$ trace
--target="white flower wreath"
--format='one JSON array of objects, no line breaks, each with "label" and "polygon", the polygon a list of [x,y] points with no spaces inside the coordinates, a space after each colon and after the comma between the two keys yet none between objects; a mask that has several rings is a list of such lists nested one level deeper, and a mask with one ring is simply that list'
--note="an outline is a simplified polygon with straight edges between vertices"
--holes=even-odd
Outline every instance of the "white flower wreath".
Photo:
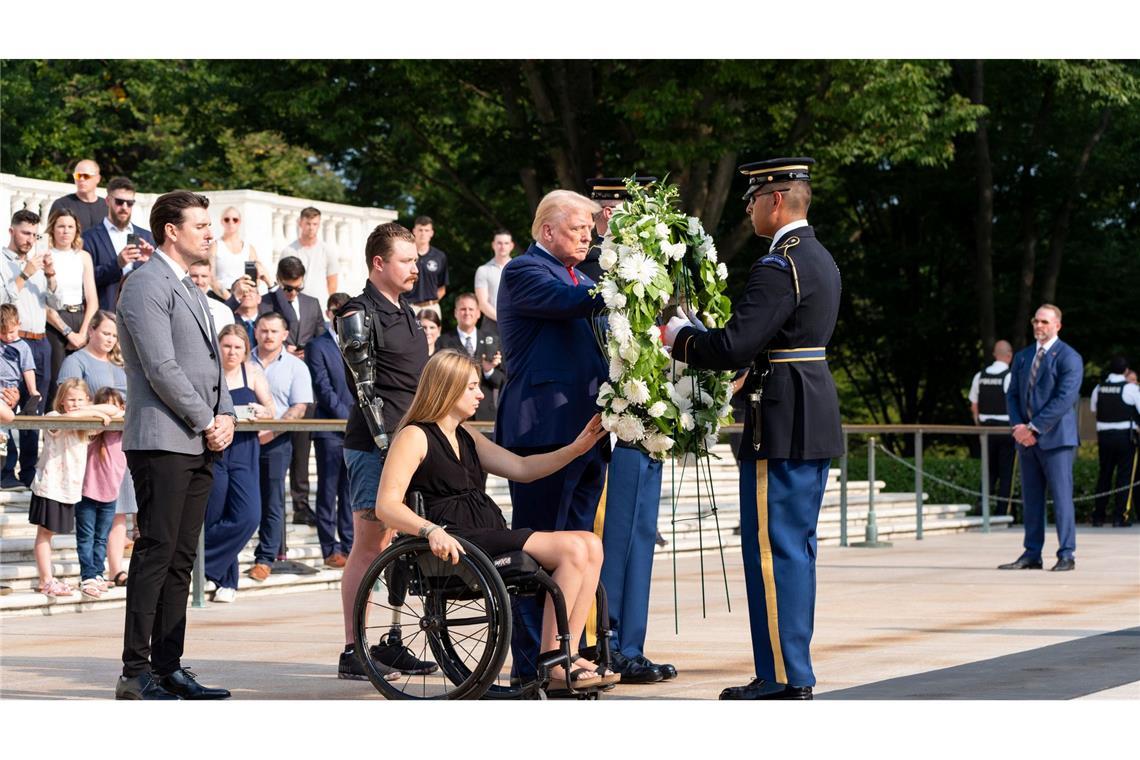
[{"label": "white flower wreath", "polygon": [[609,382],[602,384],[597,401],[602,410],[602,425],[624,441],[638,444],[657,459],[690,453],[704,455],[716,442],[721,425],[731,422],[731,373],[685,368],[679,372],[662,342],[657,318],[669,301],[681,302],[709,328],[722,327],[728,320],[731,301],[723,294],[728,269],[718,261],[715,244],[696,217],[687,216],[677,209],[679,192],[675,185],[658,185],[650,195],[632,179],[627,181],[628,199],[614,210],[598,262],[604,273],[595,291],[601,294],[608,309],[608,332],[603,346],[609,358]]}]

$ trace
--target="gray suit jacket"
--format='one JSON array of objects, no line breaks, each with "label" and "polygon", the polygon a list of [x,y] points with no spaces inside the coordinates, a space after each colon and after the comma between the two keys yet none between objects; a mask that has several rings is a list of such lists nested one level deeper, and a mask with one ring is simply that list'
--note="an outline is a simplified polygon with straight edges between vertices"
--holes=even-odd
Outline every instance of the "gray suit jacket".
[{"label": "gray suit jacket", "polygon": [[200,455],[206,450],[203,432],[217,414],[233,414],[233,406],[221,366],[212,322],[166,263],[156,255],[126,277],[117,306],[119,337],[127,378],[127,403],[123,440],[123,450],[154,450]]}]

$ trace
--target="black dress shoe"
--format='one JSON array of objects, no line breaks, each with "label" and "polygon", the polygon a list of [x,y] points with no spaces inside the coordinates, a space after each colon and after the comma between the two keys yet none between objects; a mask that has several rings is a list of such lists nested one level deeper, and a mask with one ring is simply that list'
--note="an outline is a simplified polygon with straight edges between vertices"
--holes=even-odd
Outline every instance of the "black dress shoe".
[{"label": "black dress shoe", "polygon": [[658,664],[651,661],[642,654],[635,658],[635,661],[644,666],[657,669],[661,674],[663,680],[670,680],[677,677],[677,669],[671,664]]},{"label": "black dress shoe", "polygon": [[1033,559],[1023,556],[1015,561],[1007,564],[999,565],[997,569],[1004,570],[1043,569],[1043,564],[1041,558]]},{"label": "black dress shoe", "polygon": [[115,689],[115,700],[180,700],[179,696],[168,691],[162,687],[151,673],[144,673],[134,677],[120,676]]},{"label": "black dress shoe", "polygon": [[719,700],[813,700],[812,687],[797,687],[771,682],[767,682],[759,678],[754,678],[748,685],[737,687],[730,687],[723,690],[719,696]]},{"label": "black dress shoe", "polygon": [[232,695],[228,690],[221,688],[206,687],[198,683],[195,674],[186,668],[182,668],[160,678],[159,685],[165,690],[183,699],[190,700],[207,700],[228,698]]},{"label": "black dress shoe", "polygon": [[1075,569],[1075,560],[1072,558],[1059,558],[1056,563],[1051,569],[1052,572],[1065,571],[1071,571]]},{"label": "black dress shoe", "polygon": [[303,506],[294,507],[292,521],[296,525],[317,526],[317,522],[315,514],[310,508]]},{"label": "black dress shoe", "polygon": [[611,666],[615,672],[621,674],[621,684],[645,684],[654,683],[663,680],[663,675],[656,667],[644,665],[636,660],[628,658],[618,652],[612,652],[611,657]]}]

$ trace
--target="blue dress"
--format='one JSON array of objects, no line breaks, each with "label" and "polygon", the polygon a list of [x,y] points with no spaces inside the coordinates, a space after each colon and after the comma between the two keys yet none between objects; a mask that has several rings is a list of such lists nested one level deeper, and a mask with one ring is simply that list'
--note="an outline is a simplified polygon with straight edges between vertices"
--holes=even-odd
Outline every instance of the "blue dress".
[{"label": "blue dress", "polygon": [[[260,444],[255,431],[235,433],[233,441],[214,465],[214,479],[205,514],[205,576],[221,587],[238,588],[238,556],[259,526],[261,514],[259,467]],[[249,386],[244,363],[242,369],[242,387],[229,389],[234,406],[258,402],[254,392]]]}]

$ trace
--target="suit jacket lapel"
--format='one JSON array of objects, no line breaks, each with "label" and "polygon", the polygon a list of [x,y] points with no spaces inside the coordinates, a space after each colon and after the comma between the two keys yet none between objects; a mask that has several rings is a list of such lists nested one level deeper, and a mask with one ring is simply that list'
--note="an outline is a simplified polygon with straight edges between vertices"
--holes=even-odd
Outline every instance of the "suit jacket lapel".
[{"label": "suit jacket lapel", "polygon": [[173,283],[172,285],[175,292],[187,306],[191,311],[204,336],[209,340],[210,333],[208,324],[205,319],[202,308],[197,299],[188,292],[184,283],[177,279],[165,262],[158,262],[169,271],[163,273]]}]

